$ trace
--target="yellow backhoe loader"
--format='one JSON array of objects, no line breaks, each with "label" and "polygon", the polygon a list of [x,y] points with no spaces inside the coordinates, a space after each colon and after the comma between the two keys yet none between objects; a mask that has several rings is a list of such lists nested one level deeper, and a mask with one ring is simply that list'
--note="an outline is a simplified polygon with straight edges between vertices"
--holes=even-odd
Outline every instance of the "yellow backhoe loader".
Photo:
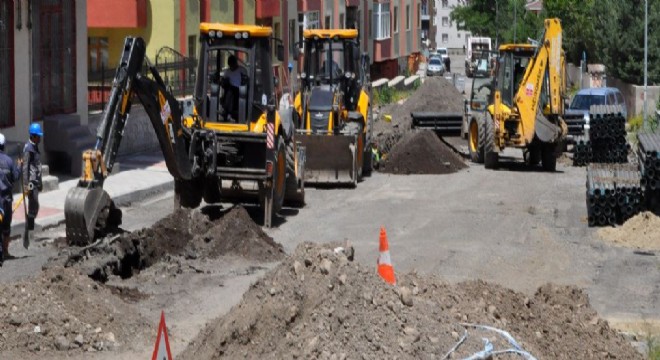
[{"label": "yellow backhoe loader", "polygon": [[[203,198],[206,203],[257,200],[264,210],[264,225],[268,227],[285,199],[300,203],[305,202],[302,177],[304,165],[304,148],[297,146],[291,112],[276,112],[276,105],[271,48],[276,47],[278,58],[282,57],[283,47],[272,38],[272,28],[246,25],[202,23],[200,27],[200,53],[194,95],[194,105],[184,109],[168,91],[161,77],[145,56],[146,47],[143,38],[127,36],[113,83],[111,94],[96,135],[97,145],[83,154],[83,173],[77,186],[68,193],[65,204],[65,215],[67,239],[71,244],[86,245],[110,222],[116,222],[114,204],[103,188],[103,184],[113,167],[134,96],[143,104],[158,138],[168,169],[175,181],[175,200],[179,206],[193,208],[198,206]],[[145,60],[148,73],[143,73]]]},{"label": "yellow backhoe loader", "polygon": [[[499,161],[499,154],[506,147],[523,148],[526,161],[531,165],[537,165],[540,161],[545,171],[555,171],[557,155],[562,151],[568,128],[564,120],[565,76],[564,54],[562,48],[562,29],[559,19],[545,19],[544,24],[544,34],[539,44],[504,44],[500,46],[494,77],[487,82],[481,81],[473,81],[472,95],[477,94],[486,105],[481,117],[471,117],[468,130],[469,149],[472,160],[479,163],[484,163],[486,168],[497,168]],[[479,102],[473,100],[470,105],[474,111]]]},{"label": "yellow backhoe loader", "polygon": [[369,61],[367,56],[360,54],[358,30],[352,29],[331,29],[329,30],[304,30],[302,44],[304,56],[300,78],[300,89],[294,99],[294,117],[298,127],[299,140],[306,149],[305,182],[319,184],[345,184],[356,186],[362,176],[369,175],[372,169],[370,145],[372,130],[371,86],[368,74]]}]

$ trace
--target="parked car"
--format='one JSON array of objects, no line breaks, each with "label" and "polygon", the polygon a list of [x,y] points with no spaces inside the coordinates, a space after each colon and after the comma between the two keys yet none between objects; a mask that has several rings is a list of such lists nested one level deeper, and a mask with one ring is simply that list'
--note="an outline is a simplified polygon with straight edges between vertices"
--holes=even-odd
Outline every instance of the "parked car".
[{"label": "parked car", "polygon": [[573,98],[569,106],[564,112],[568,115],[583,115],[585,122],[584,128],[585,130],[589,129],[589,110],[592,105],[621,105],[623,114],[627,119],[627,108],[622,94],[619,89],[611,87],[604,87],[602,88],[591,88],[579,90]]},{"label": "parked car", "polygon": [[431,57],[428,63],[427,70],[426,72],[427,76],[441,76],[443,75],[445,71],[444,64],[440,57]]}]

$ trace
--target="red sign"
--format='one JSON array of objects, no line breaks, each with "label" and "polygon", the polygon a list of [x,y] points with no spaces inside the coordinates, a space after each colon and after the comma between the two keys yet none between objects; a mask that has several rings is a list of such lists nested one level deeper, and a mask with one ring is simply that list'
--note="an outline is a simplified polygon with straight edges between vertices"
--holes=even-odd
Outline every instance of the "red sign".
[{"label": "red sign", "polygon": [[161,312],[161,317],[158,329],[158,333],[152,358],[152,360],[174,360],[171,354],[165,321],[164,312]]}]

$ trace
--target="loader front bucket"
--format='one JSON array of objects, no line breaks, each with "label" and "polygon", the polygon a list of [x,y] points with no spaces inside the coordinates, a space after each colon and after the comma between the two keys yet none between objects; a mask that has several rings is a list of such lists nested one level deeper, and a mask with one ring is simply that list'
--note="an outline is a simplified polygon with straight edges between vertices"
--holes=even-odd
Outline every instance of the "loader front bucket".
[{"label": "loader front bucket", "polygon": [[463,122],[463,113],[428,112],[411,112],[412,122],[412,129],[426,129],[435,131],[439,136],[460,136]]},{"label": "loader front bucket", "polygon": [[75,187],[69,191],[65,200],[65,219],[67,240],[70,245],[83,246],[90,244],[94,239],[97,230],[105,230],[107,226],[118,226],[121,222],[121,212],[114,207],[114,204],[107,193],[101,187],[89,189],[84,187]]},{"label": "loader front bucket", "polygon": [[356,185],[358,180],[356,151],[357,135],[335,135],[301,134],[296,138],[305,149],[305,161],[304,178],[305,184],[341,184]]}]

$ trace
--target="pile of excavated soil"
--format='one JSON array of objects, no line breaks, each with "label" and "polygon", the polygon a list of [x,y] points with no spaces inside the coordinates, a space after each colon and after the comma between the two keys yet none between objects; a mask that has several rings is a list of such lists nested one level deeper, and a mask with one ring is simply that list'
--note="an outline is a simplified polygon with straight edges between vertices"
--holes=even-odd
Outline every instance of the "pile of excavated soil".
[{"label": "pile of excavated soil", "polygon": [[380,165],[380,171],[387,173],[398,174],[444,174],[453,173],[467,167],[463,161],[453,150],[440,140],[434,132],[429,130],[417,131],[406,134],[390,151]]},{"label": "pile of excavated soil", "polygon": [[249,358],[254,359],[309,358],[329,359],[364,358],[441,358],[467,333],[466,338],[453,354],[451,358],[465,358],[485,349],[484,339],[494,346],[494,350],[506,350],[515,346],[498,333],[470,325],[489,325],[509,332],[520,347],[540,359],[638,359],[642,358],[624,338],[601,320],[590,306],[587,294],[574,287],[548,285],[541,287],[532,297],[477,280],[450,286],[434,277],[398,273],[398,287],[388,285],[379,278],[374,269],[354,263],[341,251],[334,251],[328,246],[305,243],[298,246],[294,254],[253,285],[240,302],[226,315],[209,323],[181,354],[179,359]]},{"label": "pile of excavated soil", "polygon": [[[436,112],[463,113],[464,109],[464,97],[456,88],[452,83],[441,77],[435,78],[426,78],[423,84],[404,101],[400,104],[391,104],[381,107],[379,111],[379,116],[377,120],[374,124],[374,135],[379,144],[386,141],[386,134],[399,132],[404,133],[410,130],[412,122],[411,112]],[[391,122],[384,121],[384,115],[391,115]]]},{"label": "pile of excavated soil", "polygon": [[106,282],[110,276],[130,277],[144,269],[148,268],[161,261],[167,261],[175,257],[195,259],[200,258],[215,258],[226,255],[240,256],[252,260],[267,262],[280,260],[284,255],[283,247],[264,233],[260,226],[255,223],[243,207],[236,206],[216,220],[211,220],[207,215],[195,210],[177,210],[170,215],[160,220],[151,227],[105,240],[99,244],[83,251],[73,248],[62,250],[67,252],[65,266],[76,266],[95,280]]},{"label": "pile of excavated soil", "polygon": [[152,330],[148,322],[117,297],[112,295],[110,290],[72,269],[66,269],[59,267],[42,272],[38,277],[11,284],[0,284],[0,353],[12,351],[26,351],[35,352],[53,350],[78,352],[87,351],[110,351],[122,349],[123,344],[134,344],[136,339],[146,339]]},{"label": "pile of excavated soil", "polygon": [[598,234],[601,238],[617,245],[643,250],[660,250],[660,217],[650,212],[642,212],[626,221],[622,226],[613,228],[602,228],[598,230]]}]

